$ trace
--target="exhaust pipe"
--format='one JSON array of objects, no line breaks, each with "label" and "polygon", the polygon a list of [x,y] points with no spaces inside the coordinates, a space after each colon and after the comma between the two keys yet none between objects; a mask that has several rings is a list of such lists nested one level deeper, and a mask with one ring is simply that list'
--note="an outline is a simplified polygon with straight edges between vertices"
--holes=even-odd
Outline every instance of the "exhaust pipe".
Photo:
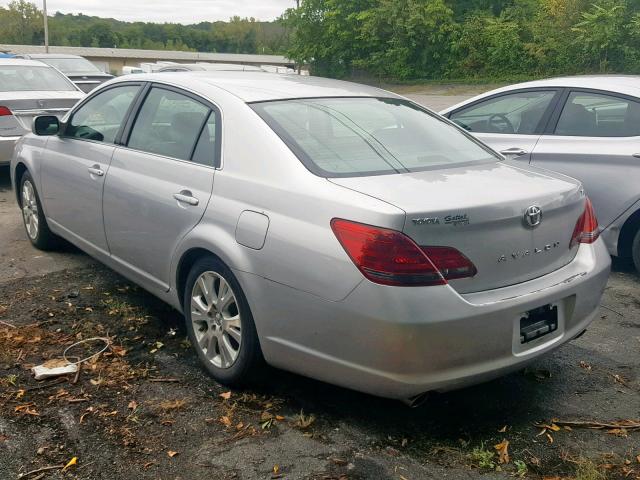
[{"label": "exhaust pipe", "polygon": [[404,404],[411,408],[417,408],[421,406],[431,397],[430,392],[425,392],[416,396],[401,400]]}]

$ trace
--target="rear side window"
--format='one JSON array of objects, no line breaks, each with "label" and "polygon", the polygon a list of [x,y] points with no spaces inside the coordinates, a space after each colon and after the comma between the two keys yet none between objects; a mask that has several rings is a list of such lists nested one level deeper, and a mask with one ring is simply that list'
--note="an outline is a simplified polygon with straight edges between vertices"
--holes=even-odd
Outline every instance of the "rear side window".
[{"label": "rear side window", "polygon": [[361,98],[324,98],[254,103],[252,107],[283,140],[306,166],[315,174],[329,177],[397,173],[455,166],[471,162],[494,161],[499,160],[493,153],[438,117],[428,113],[408,101],[365,97]]},{"label": "rear side window", "polygon": [[207,121],[201,133],[192,158],[193,162],[208,166],[216,166],[216,160],[217,150],[216,146],[217,130],[216,112],[211,112]]},{"label": "rear side window", "polygon": [[185,95],[161,88],[152,88],[146,98],[135,122],[129,138],[128,147],[135,149],[187,161],[191,158],[205,122],[209,118],[210,109],[203,104]]},{"label": "rear side window", "polygon": [[138,85],[128,85],[108,89],[96,95],[80,107],[73,115],[65,131],[65,136],[70,137],[97,141],[107,143],[114,143],[115,138],[130,107],[140,88]]},{"label": "rear side window", "polygon": [[471,132],[507,134],[534,134],[544,114],[547,110],[557,91],[524,91],[494,97],[459,110],[450,115],[450,119],[460,126]]},{"label": "rear side window", "polygon": [[557,124],[555,131],[555,135],[572,136],[611,137],[640,136],[640,103],[620,97],[594,93],[572,92],[569,96]]}]

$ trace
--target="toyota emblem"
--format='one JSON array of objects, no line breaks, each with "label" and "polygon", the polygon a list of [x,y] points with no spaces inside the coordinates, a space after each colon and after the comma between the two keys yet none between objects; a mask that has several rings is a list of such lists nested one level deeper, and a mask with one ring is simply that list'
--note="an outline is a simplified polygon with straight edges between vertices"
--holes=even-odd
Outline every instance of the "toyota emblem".
[{"label": "toyota emblem", "polygon": [[542,217],[542,209],[536,205],[532,205],[525,210],[524,215],[524,221],[525,225],[531,228],[535,228],[541,223]]}]

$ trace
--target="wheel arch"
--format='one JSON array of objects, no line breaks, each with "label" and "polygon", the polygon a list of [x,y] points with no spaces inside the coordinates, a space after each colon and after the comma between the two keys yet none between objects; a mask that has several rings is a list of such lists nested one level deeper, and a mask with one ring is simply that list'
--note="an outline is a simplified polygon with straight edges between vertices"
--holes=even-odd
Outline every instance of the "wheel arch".
[{"label": "wheel arch", "polygon": [[14,193],[16,196],[16,200],[19,206],[22,206],[21,202],[20,187],[21,181],[24,173],[29,171],[25,163],[19,162],[16,166],[14,172],[14,183],[15,181],[14,189]]},{"label": "wheel arch", "polygon": [[630,258],[632,255],[632,245],[636,233],[640,228],[640,208],[632,214],[627,219],[621,228],[618,243],[618,256],[622,258]]}]

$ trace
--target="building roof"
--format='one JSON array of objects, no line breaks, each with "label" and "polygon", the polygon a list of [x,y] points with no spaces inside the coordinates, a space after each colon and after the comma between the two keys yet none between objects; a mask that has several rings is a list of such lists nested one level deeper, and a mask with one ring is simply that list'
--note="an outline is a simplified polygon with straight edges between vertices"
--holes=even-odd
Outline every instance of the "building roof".
[{"label": "building roof", "polygon": [[[142,74],[136,74],[134,79],[145,81],[157,81],[184,87],[197,92],[204,96],[213,91],[211,87],[222,89],[245,102],[253,102],[300,98],[339,97],[374,97],[401,98],[394,94],[377,88],[355,83],[318,77],[289,74],[275,74],[264,72],[190,71],[181,72]],[[118,78],[131,81],[132,77],[127,76]]]},{"label": "building roof", "polygon": [[[176,51],[109,48],[85,47],[50,46],[49,52],[53,54],[64,54],[77,55],[85,57],[91,57],[139,59],[179,61],[198,61],[281,65],[293,65],[294,61],[279,55],[270,55],[223,53],[190,52]],[[22,45],[0,44],[0,52],[19,54],[40,54],[45,53],[45,46]]]}]

